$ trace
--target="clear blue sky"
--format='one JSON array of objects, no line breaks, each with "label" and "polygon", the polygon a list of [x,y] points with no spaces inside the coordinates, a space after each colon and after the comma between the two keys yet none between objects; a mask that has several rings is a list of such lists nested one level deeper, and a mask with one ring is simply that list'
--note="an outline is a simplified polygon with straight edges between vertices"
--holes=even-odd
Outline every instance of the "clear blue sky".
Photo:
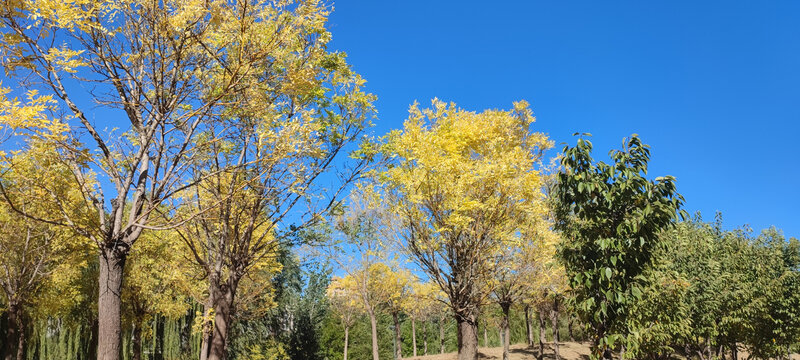
[{"label": "clear blue sky", "polygon": [[378,96],[377,134],[401,127],[409,106],[415,99],[426,106],[433,97],[455,102],[466,109],[509,108],[515,99],[529,100],[537,117],[536,130],[550,134],[557,144],[574,143],[573,132],[592,132],[597,156],[604,157],[609,149],[619,147],[622,138],[636,132],[652,147],[651,176],[676,175],[679,190],[687,199],[687,212],[702,211],[705,219],[712,220],[715,211],[722,211],[727,228],[749,223],[756,231],[774,224],[790,236],[800,237],[798,218],[800,148],[795,140],[800,129],[800,1],[465,1],[408,1],[339,0],[328,24],[333,36],[332,48],[348,52],[350,64],[367,79],[368,89]]}]

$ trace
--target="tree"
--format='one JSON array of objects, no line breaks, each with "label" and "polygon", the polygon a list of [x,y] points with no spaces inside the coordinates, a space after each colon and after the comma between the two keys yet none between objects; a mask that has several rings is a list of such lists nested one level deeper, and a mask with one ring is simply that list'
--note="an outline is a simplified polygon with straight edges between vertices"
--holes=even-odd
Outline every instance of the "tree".
[{"label": "tree", "polygon": [[625,324],[631,304],[642,296],[642,273],[653,263],[654,253],[661,243],[658,237],[659,232],[672,225],[683,202],[682,196],[676,192],[674,177],[669,176],[656,178],[654,182],[646,178],[650,149],[635,135],[623,141],[623,149],[611,151],[610,156],[614,163],[594,162],[591,156],[592,143],[580,137],[575,147],[565,146],[561,160],[562,170],[557,176],[557,184],[554,191],[555,203],[556,227],[567,239],[560,250],[572,290],[577,311],[594,332],[593,357],[610,358],[610,349],[621,343],[627,334]]},{"label": "tree", "polygon": [[408,270],[402,269],[390,270],[388,267],[379,273],[377,277],[381,281],[380,284],[384,289],[386,295],[384,306],[392,316],[394,332],[394,339],[395,359],[402,359],[402,345],[400,315],[406,308],[406,301],[410,295],[411,275]]},{"label": "tree", "polygon": [[[437,285],[430,282],[413,281],[410,286],[410,294],[402,300],[403,311],[408,315],[412,323],[412,339],[413,357],[417,357],[417,346],[416,325],[418,321],[425,322],[431,319],[436,309],[437,304],[440,300],[436,298],[440,291]],[[424,340],[424,355],[427,355],[428,350],[427,331]]]},{"label": "tree", "polygon": [[347,352],[348,350],[349,330],[355,323],[357,315],[362,311],[363,307],[360,297],[354,290],[354,284],[347,282],[353,280],[353,277],[348,278],[334,277],[328,289],[327,293],[332,305],[339,317],[344,328],[344,350],[343,359],[347,360],[348,356]]},{"label": "tree", "polygon": [[[558,268],[554,266],[555,250],[559,237],[549,229],[550,225],[544,218],[539,219],[532,219],[519,242],[508,244],[499,253],[499,263],[494,275],[492,290],[493,299],[499,306],[502,313],[500,324],[502,334],[503,360],[508,360],[510,348],[510,333],[509,316],[511,307],[525,300],[541,297],[557,285],[552,272]],[[530,326],[529,321],[527,324],[530,338]]]},{"label": "tree", "polygon": [[163,330],[165,318],[175,320],[184,315],[187,311],[191,311],[191,298],[202,291],[202,284],[196,280],[198,276],[195,268],[182,266],[188,254],[184,246],[176,239],[177,235],[174,231],[146,232],[139,240],[139,245],[131,251],[126,264],[129,274],[123,286],[123,319],[129,320],[132,330],[132,360],[142,360],[142,343],[145,327],[155,319],[157,326],[155,337],[156,348],[154,356],[163,359]]},{"label": "tree", "polygon": [[[69,169],[63,167],[57,159],[58,154],[39,143],[33,143],[29,151],[15,152],[13,165],[6,163],[0,170],[0,181],[3,193],[17,208],[12,208],[8,202],[0,202],[0,275],[0,293],[8,315],[8,327],[5,332],[3,360],[22,360],[25,355],[27,325],[33,322],[33,310],[38,307],[54,313],[59,306],[51,304],[78,297],[73,288],[57,294],[48,291],[48,287],[64,290],[81,269],[85,251],[91,244],[85,241],[69,241],[75,234],[65,228],[58,228],[22,215],[20,212],[43,218],[60,209],[53,204],[60,203],[76,218],[80,218],[82,209],[79,192],[60,179],[69,176]],[[36,186],[44,180],[54,183],[48,189]]]},{"label": "tree", "polygon": [[451,310],[452,307],[447,303],[447,296],[435,283],[437,290],[434,295],[435,300],[432,304],[431,313],[437,323],[439,331],[439,354],[443,354],[445,350],[445,323],[448,318],[452,317]]},{"label": "tree", "polygon": [[[95,220],[90,227],[65,216],[48,219],[50,223],[64,225],[97,243],[100,262],[99,330],[98,359],[118,359],[120,351],[120,294],[126,257],[145,229],[171,228],[187,220],[165,223],[174,209],[162,208],[177,194],[221,169],[199,174],[189,174],[196,160],[202,160],[204,150],[195,146],[198,141],[204,145],[223,141],[232,106],[236,118],[267,117],[279,128],[293,129],[300,123],[314,123],[324,143],[335,145],[319,149],[324,153],[347,141],[348,135],[330,129],[358,125],[340,111],[353,110],[338,100],[354,100],[346,96],[334,96],[329,102],[319,76],[333,74],[336,91],[350,91],[364,81],[343,68],[342,54],[330,54],[324,49],[331,35],[323,29],[328,9],[317,0],[267,2],[256,0],[232,2],[224,0],[152,1],[91,0],[76,2],[48,2],[16,0],[3,2],[1,19],[3,40],[0,45],[5,67],[20,92],[27,91],[33,101],[46,101],[49,108],[62,108],[66,114],[61,119],[72,129],[69,137],[48,140],[63,153],[62,159],[71,165],[71,178],[93,209]],[[292,189],[291,195],[285,193],[269,197],[293,198],[306,189],[302,182],[273,190]],[[39,115],[27,117],[32,121],[11,124],[29,128],[40,127],[46,119]],[[360,108],[369,107],[370,97],[355,99]],[[94,186],[87,178],[95,172],[103,186]],[[327,105],[309,108],[292,106],[310,102]],[[296,116],[301,122],[283,123],[279,120]],[[329,165],[321,155],[315,169]],[[75,165],[82,160],[92,163],[90,168]],[[275,135],[284,135],[274,127],[264,126]],[[268,131],[261,140],[269,142]],[[95,114],[104,121],[95,123]],[[258,111],[248,114],[243,108]],[[274,168],[284,174],[288,169]],[[81,86],[88,81],[95,86]]]},{"label": "tree", "polygon": [[526,102],[515,103],[513,111],[488,110],[478,115],[434,99],[432,109],[422,110],[415,104],[411,106],[409,118],[404,124],[404,131],[394,131],[388,137],[383,151],[392,163],[377,175],[378,188],[395,219],[395,231],[412,260],[446,293],[458,326],[459,359],[477,359],[477,318],[479,306],[486,302],[490,289],[486,286],[496,266],[497,253],[506,243],[517,239],[517,230],[526,220],[543,212],[540,174],[534,167],[550,144],[545,135],[528,131],[534,119]]}]

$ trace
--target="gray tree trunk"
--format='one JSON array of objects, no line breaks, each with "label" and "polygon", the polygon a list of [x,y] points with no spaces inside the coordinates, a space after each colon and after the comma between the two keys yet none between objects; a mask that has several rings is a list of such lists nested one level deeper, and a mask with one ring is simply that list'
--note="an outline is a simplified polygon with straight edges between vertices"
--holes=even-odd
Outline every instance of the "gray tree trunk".
[{"label": "gray tree trunk", "polygon": [[123,275],[127,252],[121,249],[113,248],[102,248],[99,257],[99,286],[98,309],[98,345],[97,356],[98,360],[119,360],[121,343],[121,291]]},{"label": "gray tree trunk", "polygon": [[477,348],[478,346],[476,314],[472,313],[468,313],[464,314],[456,314],[458,342],[458,360],[477,360],[478,356]]},{"label": "gray tree trunk", "polygon": [[395,359],[402,359],[402,351],[401,330],[399,320],[398,312],[396,311],[392,313],[393,317],[395,334],[394,338],[395,346]]},{"label": "gray tree trunk", "polygon": [[510,307],[511,303],[506,303],[501,305],[503,313],[503,317],[501,323],[501,334],[503,350],[503,360],[509,360],[510,342],[509,314]]},{"label": "gray tree trunk", "polygon": [[372,347],[373,360],[379,360],[378,344],[377,331],[377,322],[374,310],[369,311],[371,325],[371,329]]},{"label": "gray tree trunk", "polygon": [[348,354],[349,334],[349,327],[346,326],[345,329],[344,345],[343,360],[347,360],[348,358]]}]

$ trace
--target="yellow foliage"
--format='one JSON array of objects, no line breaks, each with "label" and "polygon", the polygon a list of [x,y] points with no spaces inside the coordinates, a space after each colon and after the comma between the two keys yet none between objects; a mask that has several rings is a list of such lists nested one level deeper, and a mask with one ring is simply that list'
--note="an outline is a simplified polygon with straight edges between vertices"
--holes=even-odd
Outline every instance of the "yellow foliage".
[{"label": "yellow foliage", "polygon": [[[545,134],[529,131],[535,120],[526,101],[517,102],[511,111],[492,110],[476,113],[433,99],[431,108],[421,110],[417,103],[412,105],[403,129],[389,133],[383,150],[392,160],[389,166],[375,174],[378,184],[374,192],[375,196],[383,196],[383,201],[396,216],[400,235],[407,250],[417,262],[442,288],[461,311],[474,313],[492,289],[498,285],[494,272],[502,265],[497,262],[511,249],[521,249],[520,245],[527,240],[525,233],[530,224],[541,223],[547,212],[543,193],[544,177],[539,170],[542,154],[553,145]],[[457,270],[451,264],[459,264]]]},{"label": "yellow foliage", "polygon": [[[389,136],[386,149],[398,162],[380,175],[390,190],[403,195],[404,202],[398,202],[396,210],[421,219],[426,215],[410,209],[423,208],[435,201],[438,208],[448,210],[444,219],[436,219],[435,229],[437,233],[451,233],[463,230],[489,232],[499,240],[510,241],[516,238],[517,225],[532,217],[539,217],[544,213],[541,174],[534,168],[542,151],[550,147],[551,143],[544,134],[527,132],[534,119],[525,102],[516,103],[513,111],[490,110],[477,114],[434,100],[431,109],[420,109],[417,104],[412,105],[409,118],[404,124],[403,131],[394,131]],[[491,230],[472,227],[479,220],[488,213],[506,215],[499,222],[491,224]],[[426,245],[437,248],[440,237],[434,235]]]},{"label": "yellow foliage", "polygon": [[6,303],[13,297],[32,309],[32,316],[51,316],[65,313],[73,306],[83,301],[86,294],[82,292],[77,282],[86,270],[90,258],[96,256],[92,250],[93,245],[88,238],[77,234],[66,227],[53,224],[64,220],[61,214],[67,214],[73,219],[84,224],[90,222],[90,216],[79,189],[72,187],[65,179],[71,176],[70,169],[61,162],[58,153],[39,142],[32,142],[30,150],[25,152],[16,152],[1,164],[3,202],[0,200],[0,265],[6,270],[0,278]]}]

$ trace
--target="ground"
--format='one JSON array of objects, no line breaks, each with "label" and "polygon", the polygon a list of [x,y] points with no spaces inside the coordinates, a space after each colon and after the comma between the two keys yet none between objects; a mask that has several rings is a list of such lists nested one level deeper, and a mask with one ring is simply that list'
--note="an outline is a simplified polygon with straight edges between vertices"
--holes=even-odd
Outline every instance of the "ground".
[{"label": "ground", "polygon": [[[562,360],[588,360],[590,351],[589,343],[565,342],[559,345],[560,355]],[[538,344],[531,348],[524,344],[515,344],[510,347],[510,360],[530,360],[537,359],[536,355],[538,352]],[[502,360],[502,355],[503,351],[502,347],[487,348],[479,347],[479,359],[486,360]],[[403,358],[409,360],[455,360],[458,355],[454,352],[452,353]],[[552,344],[547,344],[545,348],[545,360],[554,360],[554,355],[552,349]],[[796,354],[792,354],[788,360],[800,360],[800,355]],[[746,359],[746,352],[740,352],[740,359]]]},{"label": "ground", "polygon": [[[559,349],[562,360],[581,360],[588,359],[589,351],[589,343],[564,342],[560,344]],[[535,359],[538,352],[538,343],[533,349],[524,344],[515,344],[510,347],[510,360],[531,360]],[[479,347],[479,359],[492,360],[501,360],[503,351],[502,347],[487,348]],[[442,354],[404,358],[410,360],[453,360],[457,358],[457,353]],[[545,348],[545,359],[553,360],[554,356],[551,348],[552,344]]]}]

